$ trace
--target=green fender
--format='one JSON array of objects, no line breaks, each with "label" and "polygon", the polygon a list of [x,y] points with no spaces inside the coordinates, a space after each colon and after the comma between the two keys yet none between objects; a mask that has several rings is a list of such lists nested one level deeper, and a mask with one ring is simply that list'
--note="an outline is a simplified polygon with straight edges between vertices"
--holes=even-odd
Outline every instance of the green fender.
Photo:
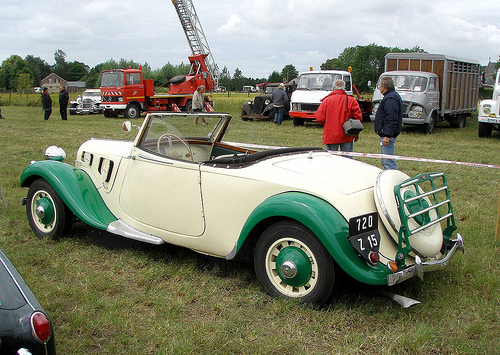
[{"label": "green fender", "polygon": [[105,231],[110,223],[117,220],[109,210],[103,200],[87,173],[81,171],[68,164],[61,162],[48,160],[33,163],[26,168],[21,175],[20,184],[23,187],[29,187],[36,179],[41,178],[45,179],[52,187],[72,212],[77,217],[85,223],[91,226]]},{"label": "green fender", "polygon": [[300,192],[287,192],[269,198],[263,202],[251,213],[244,226],[238,240],[238,251],[252,231],[260,222],[270,218],[282,217],[292,219],[301,223],[311,230],[322,243],[340,267],[352,277],[357,280],[366,284],[379,285],[387,284],[387,276],[390,272],[382,263],[371,267],[360,255],[359,257],[347,238],[349,229],[347,220],[330,204],[321,198]]}]

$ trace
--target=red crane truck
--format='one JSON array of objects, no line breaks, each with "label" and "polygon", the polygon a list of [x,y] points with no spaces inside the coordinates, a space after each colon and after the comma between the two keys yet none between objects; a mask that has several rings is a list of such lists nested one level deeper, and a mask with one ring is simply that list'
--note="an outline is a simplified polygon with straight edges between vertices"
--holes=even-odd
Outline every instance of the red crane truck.
[{"label": "red crane truck", "polygon": [[[104,110],[104,117],[116,117],[123,114],[127,118],[137,118],[142,111],[191,111],[192,94],[200,85],[204,85],[207,91],[214,90],[214,84],[205,62],[206,54],[189,55],[191,66],[190,74],[174,76],[170,81],[170,89],[168,93],[155,95],[153,79],[144,79],[142,69],[119,69],[107,70],[102,73],[101,84],[101,106]],[[207,95],[205,108],[209,111],[214,111]]]},{"label": "red crane truck", "polygon": [[[104,117],[116,117],[122,114],[127,118],[137,118],[142,111],[191,111],[192,94],[200,85],[204,85],[208,92],[218,87],[218,81],[220,73],[211,53],[193,4],[191,0],[172,0],[192,52],[189,58],[191,72],[187,75],[179,75],[170,79],[170,91],[166,94],[154,95],[154,83],[152,79],[143,79],[142,69],[117,69],[104,71],[101,80],[101,95],[102,101],[101,106],[104,110]],[[205,95],[205,107],[206,111],[212,111],[213,102],[209,101],[209,96]]]}]

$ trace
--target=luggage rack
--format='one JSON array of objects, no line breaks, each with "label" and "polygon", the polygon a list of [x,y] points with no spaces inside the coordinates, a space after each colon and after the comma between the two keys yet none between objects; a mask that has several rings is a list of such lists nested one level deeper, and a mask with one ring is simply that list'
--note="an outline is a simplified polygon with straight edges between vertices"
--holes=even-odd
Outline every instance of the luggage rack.
[{"label": "luggage rack", "polygon": [[398,252],[396,257],[396,261],[401,267],[405,267],[404,261],[406,257],[412,250],[408,238],[432,226],[440,223],[446,220],[446,227],[443,232],[443,248],[447,249],[452,243],[451,238],[452,233],[457,229],[454,216],[446,178],[444,173],[428,173],[421,174],[404,181],[400,184],[395,186],[394,189],[401,225],[398,235]]}]

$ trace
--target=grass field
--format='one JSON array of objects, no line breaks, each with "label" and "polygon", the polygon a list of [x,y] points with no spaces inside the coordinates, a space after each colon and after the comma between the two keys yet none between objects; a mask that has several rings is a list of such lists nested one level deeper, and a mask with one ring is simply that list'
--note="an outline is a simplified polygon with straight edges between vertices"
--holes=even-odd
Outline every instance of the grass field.
[{"label": "grass field", "polygon": [[[0,121],[0,183],[7,205],[7,212],[0,202],[0,246],[12,260],[44,306],[53,321],[59,354],[403,354],[488,354],[500,352],[500,280],[499,243],[494,240],[500,189],[499,170],[407,161],[398,162],[399,169],[411,175],[423,172],[444,171],[447,175],[459,230],[464,237],[466,252],[457,256],[447,270],[425,275],[424,282],[414,279],[387,290],[419,300],[422,304],[406,310],[389,300],[376,295],[374,288],[347,281],[332,303],[321,309],[269,297],[264,294],[257,282],[251,265],[212,258],[170,245],[153,246],[123,239],[76,224],[72,236],[56,241],[36,238],[28,225],[25,210],[19,203],[28,190],[19,187],[19,176],[31,160],[42,160],[45,147],[56,144],[66,149],[68,163],[74,159],[78,146],[89,137],[133,139],[131,135],[120,130],[123,119],[106,119],[102,116],[69,116],[69,121],[61,121],[56,108],[49,121],[43,121],[40,107],[2,106],[2,115],[7,118]],[[399,155],[500,165],[500,135],[496,131],[490,139],[478,139],[476,122],[472,119],[464,129],[451,129],[446,122],[431,135],[424,135],[415,129],[404,128],[395,147]],[[246,95],[220,96],[216,98],[216,109],[234,114],[233,125],[225,140],[286,146],[321,146],[321,126],[294,127],[289,120],[279,127],[266,122],[243,122],[239,117],[239,105],[246,100]],[[366,123],[359,142],[355,143],[355,152],[379,153],[378,139],[371,123]],[[363,159],[368,163],[380,166],[379,160]]]}]

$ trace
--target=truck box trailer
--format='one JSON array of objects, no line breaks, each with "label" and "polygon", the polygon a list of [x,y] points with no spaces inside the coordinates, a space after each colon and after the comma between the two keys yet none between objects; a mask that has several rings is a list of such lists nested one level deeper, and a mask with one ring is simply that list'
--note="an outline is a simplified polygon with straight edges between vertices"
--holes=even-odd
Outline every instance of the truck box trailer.
[{"label": "truck box trailer", "polygon": [[[409,125],[422,125],[427,133],[432,133],[435,127],[445,120],[449,122],[451,127],[464,127],[468,116],[477,109],[478,96],[480,80],[480,65],[478,61],[453,57],[441,54],[415,53],[388,53],[385,58],[385,71],[380,77],[389,76],[393,79],[396,91],[401,95],[404,105],[403,123]],[[380,92],[377,85],[373,97],[372,120],[383,96]]]}]

